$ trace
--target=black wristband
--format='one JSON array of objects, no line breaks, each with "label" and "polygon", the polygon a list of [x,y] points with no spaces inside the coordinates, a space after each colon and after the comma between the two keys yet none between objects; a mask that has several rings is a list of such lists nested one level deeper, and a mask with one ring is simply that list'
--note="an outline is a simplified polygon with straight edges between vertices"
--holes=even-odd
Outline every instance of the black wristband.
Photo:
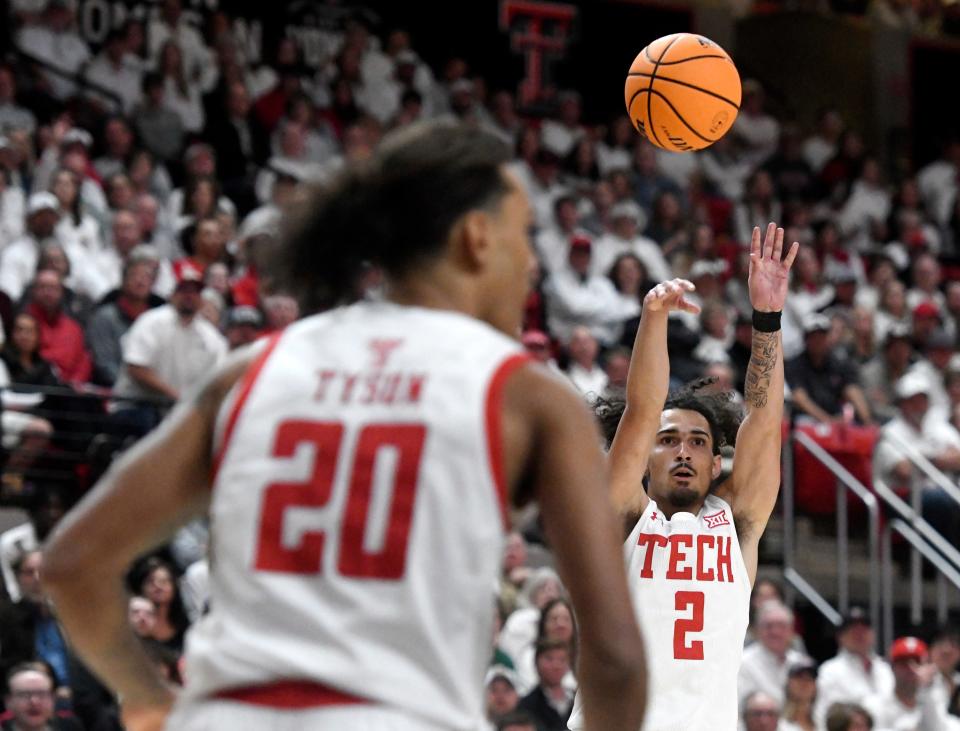
[{"label": "black wristband", "polygon": [[771,312],[760,312],[754,309],[752,315],[752,328],[758,332],[775,332],[781,330],[781,311]]}]

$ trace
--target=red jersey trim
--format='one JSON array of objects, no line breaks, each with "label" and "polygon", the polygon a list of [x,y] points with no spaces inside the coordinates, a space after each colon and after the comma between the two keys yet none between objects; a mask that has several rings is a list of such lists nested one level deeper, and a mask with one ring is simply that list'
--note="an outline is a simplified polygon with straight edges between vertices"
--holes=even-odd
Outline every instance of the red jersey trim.
[{"label": "red jersey trim", "polygon": [[485,406],[485,419],[489,461],[505,530],[509,530],[508,497],[508,488],[504,471],[501,427],[502,415],[502,401],[503,389],[508,378],[518,368],[533,360],[526,352],[510,356],[500,363],[494,372],[488,387]]},{"label": "red jersey trim", "polygon": [[215,453],[210,481],[211,489],[215,481],[224,457],[228,449],[233,432],[243,407],[258,377],[278,342],[282,332],[272,335],[263,350],[251,364],[241,379],[239,392],[228,418],[219,450]]},{"label": "red jersey trim", "polygon": [[287,680],[265,685],[236,688],[222,691],[212,696],[217,699],[234,701],[252,705],[283,709],[305,709],[336,705],[351,705],[369,703],[363,699],[312,681],[301,681]]}]

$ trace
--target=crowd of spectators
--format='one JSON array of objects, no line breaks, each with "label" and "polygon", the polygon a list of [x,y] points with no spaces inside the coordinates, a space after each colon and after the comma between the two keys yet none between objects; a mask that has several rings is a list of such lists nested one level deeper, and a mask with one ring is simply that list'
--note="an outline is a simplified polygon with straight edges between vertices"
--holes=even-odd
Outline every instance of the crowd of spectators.
[{"label": "crowd of spectators", "polygon": [[[668,335],[674,383],[709,374],[739,399],[751,348],[746,249],[753,227],[776,221],[801,245],[782,326],[788,385],[797,423],[827,430],[843,426],[879,429],[875,474],[901,490],[920,478],[901,446],[908,441],[952,480],[960,471],[960,283],[952,275],[960,270],[960,140],[946,142],[940,158],[895,179],[836,110],[824,109],[815,128],[804,130],[769,113],[761,84],[746,79],[742,108],[731,133],[702,153],[678,155],[657,149],[637,134],[626,116],[588,122],[576,90],[562,91],[547,117],[525,117],[511,90],[492,88],[459,57],[431,69],[403,29],[372,29],[358,16],[327,37],[328,63],[309,70],[294,39],[282,39],[268,64],[251,64],[222,11],[202,31],[185,19],[180,0],[164,0],[155,16],[114,29],[96,56],[77,31],[70,1],[15,2],[15,44],[39,62],[0,64],[0,365],[6,492],[31,489],[30,521],[0,536],[4,602],[0,608],[0,671],[8,677],[5,728],[119,729],[115,699],[72,655],[41,588],[39,543],[77,494],[30,479],[30,467],[70,427],[54,415],[84,407],[79,395],[95,393],[107,432],[136,438],[156,426],[168,405],[190,394],[227,353],[297,319],[297,301],[271,287],[266,266],[287,205],[370,153],[386,132],[428,117],[461,120],[491,131],[516,151],[510,170],[528,191],[536,217],[532,238],[539,265],[532,274],[522,342],[534,357],[567,376],[588,400],[623,397],[643,296],[653,283],[675,276],[691,279],[702,313],[672,315]],[[741,676],[743,719],[746,729],[859,729],[872,716],[877,729],[896,713],[918,712],[932,693],[938,709],[957,708],[958,637],[945,630],[929,644],[905,637],[889,648],[891,667],[873,652],[873,630],[863,615],[848,616],[837,637],[841,652],[819,670],[797,645],[791,611],[775,598],[758,606]],[[486,686],[491,726],[518,731],[564,728],[576,684],[576,621],[546,552],[514,533],[505,553],[496,650]],[[177,681],[184,633],[207,605],[206,526],[197,522],[181,532],[169,549],[130,571],[130,622],[168,677]],[[924,485],[924,511],[944,534],[960,541],[958,507],[933,485]],[[358,297],[380,297],[381,279],[373,268],[358,285]]]}]

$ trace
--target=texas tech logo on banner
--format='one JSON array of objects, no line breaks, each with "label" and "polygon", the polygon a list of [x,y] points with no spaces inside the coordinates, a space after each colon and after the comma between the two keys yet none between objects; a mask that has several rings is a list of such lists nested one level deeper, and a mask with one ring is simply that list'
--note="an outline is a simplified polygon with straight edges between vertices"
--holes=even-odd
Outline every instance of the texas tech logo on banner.
[{"label": "texas tech logo on banner", "polygon": [[574,21],[577,15],[577,9],[574,5],[530,0],[502,0],[500,16],[500,28],[510,34],[511,46],[515,53],[522,53],[525,57],[525,76],[519,87],[518,100],[523,107],[535,104],[549,79],[549,57],[562,55],[571,39]]}]

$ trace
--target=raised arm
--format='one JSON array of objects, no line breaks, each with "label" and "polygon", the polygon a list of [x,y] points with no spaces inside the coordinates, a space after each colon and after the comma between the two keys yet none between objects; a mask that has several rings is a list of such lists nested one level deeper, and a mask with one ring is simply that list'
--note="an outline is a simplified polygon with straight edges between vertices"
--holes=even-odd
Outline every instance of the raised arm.
[{"label": "raised arm", "polygon": [[694,290],[694,285],[687,280],[675,279],[659,284],[647,293],[632,353],[626,392],[626,405],[609,452],[611,495],[614,507],[620,515],[641,514],[649,500],[642,483],[647,467],[647,462],[660,422],[660,417],[668,392],[670,366],[667,349],[667,324],[669,312],[677,309],[697,314],[700,307],[685,300],[684,295]]},{"label": "raised arm", "polygon": [[779,316],[786,299],[789,272],[800,245],[795,242],[781,262],[784,230],[770,223],[761,248],[759,227],[754,229],[751,244],[749,279],[749,292],[754,314],[754,325],[751,356],[746,374],[745,391],[746,416],[738,431],[732,475],[719,494],[728,500],[738,521],[741,549],[752,581],[755,576],[757,560],[757,545],[775,504],[780,484],[780,458],[783,409],[784,369]]},{"label": "raised arm", "polygon": [[525,366],[510,377],[504,392],[506,417],[502,439],[512,484],[528,484],[539,503],[546,533],[557,560],[558,571],[571,596],[580,629],[581,649],[577,675],[583,697],[585,728],[600,731],[636,731],[641,725],[646,696],[646,675],[641,638],[629,596],[621,546],[620,524],[605,497],[607,472],[594,419],[577,393],[541,368]]}]

